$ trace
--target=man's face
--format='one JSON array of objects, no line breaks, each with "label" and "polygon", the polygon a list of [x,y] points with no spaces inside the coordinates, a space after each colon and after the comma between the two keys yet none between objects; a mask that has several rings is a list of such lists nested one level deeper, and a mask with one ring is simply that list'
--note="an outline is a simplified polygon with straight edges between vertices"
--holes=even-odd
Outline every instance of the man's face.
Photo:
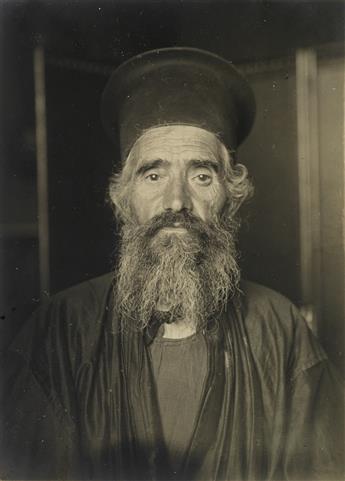
[{"label": "man's face", "polygon": [[215,135],[196,127],[178,125],[155,128],[147,131],[134,145],[122,173],[122,190],[118,190],[117,205],[122,205],[124,223],[121,233],[121,252],[116,274],[116,304],[123,326],[133,326],[142,330],[155,318],[167,323],[185,319],[195,328],[202,328],[211,316],[221,312],[230,296],[236,292],[239,279],[239,270],[237,265],[235,241],[238,223],[226,210],[229,189],[225,180],[225,170],[227,155],[225,148]]},{"label": "man's face", "polygon": [[[130,157],[134,176],[131,194],[131,210],[139,224],[146,224],[154,217],[168,211],[177,213],[186,210],[204,222],[208,222],[221,212],[226,199],[225,188],[222,181],[222,162],[221,151],[222,145],[215,135],[200,128],[183,125],[175,125],[150,129],[138,140],[132,150]],[[164,230],[170,230],[177,234],[182,234],[186,230],[177,224]]]}]

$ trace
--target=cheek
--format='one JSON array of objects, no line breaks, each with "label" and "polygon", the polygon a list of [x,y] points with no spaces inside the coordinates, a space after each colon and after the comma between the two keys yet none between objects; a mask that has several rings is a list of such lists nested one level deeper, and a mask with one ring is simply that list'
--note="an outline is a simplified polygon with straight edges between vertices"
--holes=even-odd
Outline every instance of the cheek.
[{"label": "cheek", "polygon": [[224,184],[219,182],[217,186],[214,189],[214,201],[215,207],[216,205],[218,209],[221,210],[226,201],[226,190]]},{"label": "cheek", "polygon": [[146,204],[141,200],[140,194],[134,186],[133,185],[129,193],[129,207],[131,215],[137,222],[143,215],[142,211],[142,207]]},{"label": "cheek", "polygon": [[156,210],[157,200],[159,196],[159,193],[151,189],[149,192],[145,189],[139,188],[134,186],[131,194],[131,198],[130,207],[134,217],[141,224],[146,222],[152,218],[156,214]]},{"label": "cheek", "polygon": [[141,223],[145,222],[146,211],[148,203],[136,192],[133,192],[131,196],[130,208],[133,216],[135,220]]},{"label": "cheek", "polygon": [[222,210],[225,204],[226,200],[226,195],[224,186],[220,185],[216,185],[211,187],[205,192],[200,195],[196,196],[196,200],[202,213],[202,216],[206,219],[204,220],[210,219],[219,214]]}]

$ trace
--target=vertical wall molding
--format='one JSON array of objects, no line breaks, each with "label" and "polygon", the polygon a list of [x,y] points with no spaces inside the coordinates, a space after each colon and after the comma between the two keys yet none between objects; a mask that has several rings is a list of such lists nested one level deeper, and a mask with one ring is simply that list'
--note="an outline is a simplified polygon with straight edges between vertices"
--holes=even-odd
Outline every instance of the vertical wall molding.
[{"label": "vertical wall molding", "polygon": [[321,243],[320,220],[320,199],[319,154],[318,111],[317,59],[316,52],[311,49],[298,49],[296,53],[296,83],[297,105],[297,132],[298,166],[300,230],[300,255],[302,300],[306,317],[312,328],[317,331],[320,316],[321,296]]},{"label": "vertical wall molding", "polygon": [[[343,148],[343,165],[342,163],[343,171],[343,199],[342,222],[342,229],[343,239],[342,237],[343,245],[343,272],[345,275],[345,193],[344,195],[345,187],[345,114],[343,120],[343,140],[342,144]],[[345,61],[343,71],[344,76],[343,91],[342,90],[343,96],[343,113],[345,113]],[[345,294],[343,298],[344,320],[345,318]],[[343,338],[343,347],[345,343],[345,341]],[[345,282],[345,276],[344,278],[344,284]]]},{"label": "vertical wall molding", "polygon": [[39,252],[40,289],[41,295],[48,295],[50,286],[49,244],[49,226],[48,203],[48,170],[47,147],[46,107],[45,80],[45,54],[42,46],[35,46],[33,54],[33,68],[34,78],[35,100],[36,138],[37,179],[38,213],[38,230]]}]

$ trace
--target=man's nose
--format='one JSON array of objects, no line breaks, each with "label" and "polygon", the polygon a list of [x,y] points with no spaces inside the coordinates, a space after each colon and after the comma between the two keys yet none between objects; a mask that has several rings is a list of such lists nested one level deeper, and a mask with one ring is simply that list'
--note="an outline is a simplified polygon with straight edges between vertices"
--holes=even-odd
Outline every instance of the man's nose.
[{"label": "man's nose", "polygon": [[168,183],[164,195],[163,206],[165,210],[171,210],[175,212],[178,212],[184,209],[192,210],[192,205],[188,188],[185,181],[181,179],[177,178]]}]

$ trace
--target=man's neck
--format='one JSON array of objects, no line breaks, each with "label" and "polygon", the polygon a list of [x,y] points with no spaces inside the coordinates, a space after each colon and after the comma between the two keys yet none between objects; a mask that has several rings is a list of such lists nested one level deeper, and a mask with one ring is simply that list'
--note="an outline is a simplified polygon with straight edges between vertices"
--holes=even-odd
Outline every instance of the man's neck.
[{"label": "man's neck", "polygon": [[[177,339],[185,338],[194,334],[196,331],[195,325],[189,321],[185,319],[180,319],[170,323],[163,323],[164,332],[163,336],[164,338]],[[169,309],[169,303],[160,300],[157,306],[157,310],[163,313],[167,312]]]},{"label": "man's neck", "polygon": [[168,324],[166,323],[163,324],[164,330],[163,338],[179,339],[188,337],[192,335],[196,332],[196,328],[190,322],[186,321],[179,321]]}]

